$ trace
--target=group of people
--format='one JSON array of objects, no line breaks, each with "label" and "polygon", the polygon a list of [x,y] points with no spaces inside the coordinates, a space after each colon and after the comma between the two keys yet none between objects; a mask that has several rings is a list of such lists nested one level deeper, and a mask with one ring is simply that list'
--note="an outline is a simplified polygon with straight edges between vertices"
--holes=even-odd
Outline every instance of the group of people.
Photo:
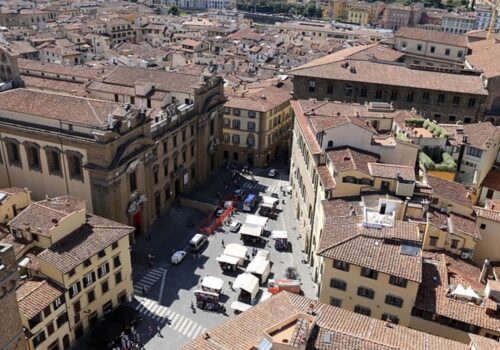
[{"label": "group of people", "polygon": [[130,330],[121,334],[118,340],[114,342],[112,350],[145,350],[145,348],[140,335],[132,326]]}]

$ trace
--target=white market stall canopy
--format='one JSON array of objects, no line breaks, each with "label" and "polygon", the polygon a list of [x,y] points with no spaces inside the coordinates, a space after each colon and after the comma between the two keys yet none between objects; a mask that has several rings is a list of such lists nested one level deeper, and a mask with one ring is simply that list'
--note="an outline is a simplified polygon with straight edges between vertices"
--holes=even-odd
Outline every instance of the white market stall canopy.
[{"label": "white market stall canopy", "polygon": [[248,265],[246,269],[246,272],[250,273],[254,273],[259,275],[263,275],[267,271],[270,269],[270,262],[271,261],[260,258],[256,258],[251,261]]},{"label": "white market stall canopy", "polygon": [[239,275],[238,275],[233,284],[233,288],[237,289],[241,289],[251,294],[252,298],[256,296],[259,290],[259,279],[255,276],[249,273],[243,273]]},{"label": "white market stall canopy", "polygon": [[266,250],[261,249],[260,251],[259,249],[255,257],[258,258],[269,260],[270,252]]},{"label": "white market stall canopy", "polygon": [[273,197],[267,196],[262,196],[262,200],[261,205],[263,207],[269,207],[271,208],[275,206],[279,201],[278,199]]},{"label": "white market stall canopy", "polygon": [[253,306],[239,301],[233,301],[230,307],[235,310],[242,312],[246,311],[252,307]]},{"label": "white market stall canopy", "polygon": [[237,265],[240,259],[239,257],[236,257],[223,254],[216,258],[217,260],[217,261],[231,265]]},{"label": "white market stall canopy", "polygon": [[245,224],[246,224],[265,227],[268,221],[268,218],[249,214],[251,215],[247,215],[246,218]]},{"label": "white market stall canopy", "polygon": [[257,237],[260,237],[262,233],[263,229],[263,227],[261,226],[251,225],[245,224],[241,226],[239,233],[242,235]]},{"label": "white market stall canopy", "polygon": [[224,251],[224,255],[228,255],[234,257],[236,257],[241,259],[246,257],[247,253],[247,248],[244,246],[236,243],[232,243],[227,245]]},{"label": "white market stall canopy", "polygon": [[272,238],[275,239],[288,239],[287,231],[277,230],[273,230],[272,233]]},{"label": "white market stall canopy", "polygon": [[205,276],[202,281],[202,287],[204,287],[213,290],[221,290],[223,286],[224,282],[222,279],[216,277],[210,276]]}]

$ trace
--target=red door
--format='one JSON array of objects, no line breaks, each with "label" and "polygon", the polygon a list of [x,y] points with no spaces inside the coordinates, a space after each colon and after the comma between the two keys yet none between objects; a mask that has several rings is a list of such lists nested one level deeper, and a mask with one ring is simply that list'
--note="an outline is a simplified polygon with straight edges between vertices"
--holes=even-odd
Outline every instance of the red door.
[{"label": "red door", "polygon": [[135,234],[138,235],[142,233],[142,211],[137,211],[133,216],[133,225],[135,228],[136,229]]}]

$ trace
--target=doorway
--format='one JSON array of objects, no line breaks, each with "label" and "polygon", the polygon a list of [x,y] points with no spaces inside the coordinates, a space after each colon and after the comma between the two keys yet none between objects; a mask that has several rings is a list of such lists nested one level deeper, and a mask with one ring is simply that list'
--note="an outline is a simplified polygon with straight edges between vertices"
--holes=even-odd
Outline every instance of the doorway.
[{"label": "doorway", "polygon": [[382,181],[381,184],[381,190],[384,191],[388,191],[390,185],[389,182],[385,181]]},{"label": "doorway", "polygon": [[67,333],[63,338],[63,347],[65,350],[69,349],[70,345],[69,335]]},{"label": "doorway", "polygon": [[382,203],[380,207],[380,214],[384,215],[386,212],[386,203]]},{"label": "doorway", "polygon": [[175,193],[174,194],[176,198],[177,196],[180,192],[180,183],[179,179],[176,179],[174,183],[174,189]]},{"label": "doorway", "polygon": [[135,233],[136,235],[140,235],[142,232],[142,211],[140,210],[133,215],[133,225],[135,229]]},{"label": "doorway", "polygon": [[74,333],[75,331],[75,339],[79,339],[84,334],[83,330],[83,326],[81,323],[75,328]]},{"label": "doorway", "polygon": [[251,165],[253,166],[254,164],[254,155],[253,153],[249,153],[247,156],[247,162]]}]

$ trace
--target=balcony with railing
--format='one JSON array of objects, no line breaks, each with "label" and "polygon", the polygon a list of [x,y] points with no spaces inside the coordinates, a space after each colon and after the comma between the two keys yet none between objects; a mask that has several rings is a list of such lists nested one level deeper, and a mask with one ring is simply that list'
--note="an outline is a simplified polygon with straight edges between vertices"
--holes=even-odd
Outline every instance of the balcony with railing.
[{"label": "balcony with railing", "polygon": [[174,103],[169,105],[163,109],[158,111],[153,117],[151,125],[151,130],[153,138],[159,137],[166,132],[174,130],[180,127],[188,120],[195,115],[195,111],[194,104],[182,104]]}]

